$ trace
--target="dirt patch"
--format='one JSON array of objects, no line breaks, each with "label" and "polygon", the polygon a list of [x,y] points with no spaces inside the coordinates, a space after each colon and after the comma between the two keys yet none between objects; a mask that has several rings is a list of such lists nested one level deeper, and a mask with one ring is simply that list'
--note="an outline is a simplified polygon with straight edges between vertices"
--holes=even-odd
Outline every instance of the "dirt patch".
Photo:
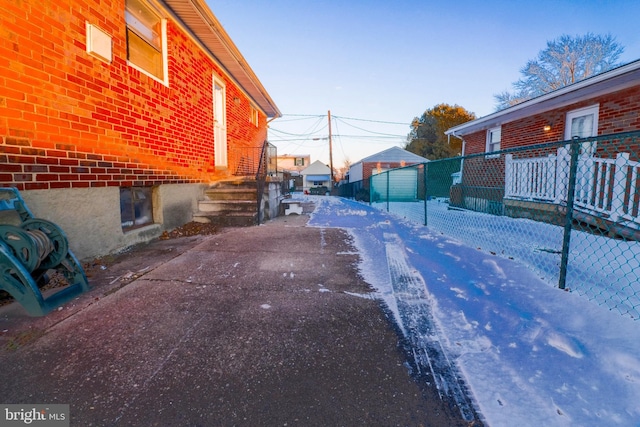
[{"label": "dirt patch", "polygon": [[198,235],[208,235],[217,234],[219,231],[219,227],[213,224],[209,223],[190,222],[182,226],[174,229],[168,232],[166,231],[163,232],[159,239],[162,240],[166,240],[175,238],[191,236]]}]

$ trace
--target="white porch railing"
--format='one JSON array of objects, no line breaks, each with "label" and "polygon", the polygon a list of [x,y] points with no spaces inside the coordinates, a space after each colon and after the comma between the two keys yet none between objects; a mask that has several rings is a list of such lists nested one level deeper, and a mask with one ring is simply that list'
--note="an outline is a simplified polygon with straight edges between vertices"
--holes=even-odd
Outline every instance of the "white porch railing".
[{"label": "white porch railing", "polygon": [[557,189],[558,163],[556,155],[550,155],[546,157],[514,159],[512,154],[507,154],[505,160],[505,198],[513,198],[554,202],[557,200]]},{"label": "white porch railing", "polygon": [[[578,161],[574,205],[577,209],[617,222],[621,221],[634,223],[636,227],[640,227],[640,162],[629,161],[629,153],[618,153],[615,159],[581,156]],[[558,204],[566,201],[570,161],[569,147],[560,147],[557,152],[546,157],[514,159],[512,154],[505,155],[505,198],[539,201]]]}]

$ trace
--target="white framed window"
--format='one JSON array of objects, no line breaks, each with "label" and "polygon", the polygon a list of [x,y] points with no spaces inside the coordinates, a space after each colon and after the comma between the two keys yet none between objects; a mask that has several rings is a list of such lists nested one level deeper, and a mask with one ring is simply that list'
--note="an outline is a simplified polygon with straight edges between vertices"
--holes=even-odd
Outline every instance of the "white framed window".
[{"label": "white framed window", "polygon": [[597,137],[598,128],[599,104],[587,107],[571,111],[569,111],[566,116],[565,135],[565,140],[570,140],[575,137],[582,138]]},{"label": "white framed window", "polygon": [[167,41],[166,20],[162,18],[159,12],[144,0],[126,0],[125,11],[125,16],[127,31],[127,58],[128,64],[164,84],[168,86]]},{"label": "white framed window", "polygon": [[304,158],[295,158],[294,161],[294,166],[303,166],[305,165],[304,160]]},{"label": "white framed window", "polygon": [[487,131],[486,148],[486,153],[491,153],[496,152],[500,150],[501,142],[501,126],[492,128]]},{"label": "white framed window", "polygon": [[255,107],[251,106],[250,109],[250,122],[257,127],[258,127],[259,120],[259,116],[258,111]]}]

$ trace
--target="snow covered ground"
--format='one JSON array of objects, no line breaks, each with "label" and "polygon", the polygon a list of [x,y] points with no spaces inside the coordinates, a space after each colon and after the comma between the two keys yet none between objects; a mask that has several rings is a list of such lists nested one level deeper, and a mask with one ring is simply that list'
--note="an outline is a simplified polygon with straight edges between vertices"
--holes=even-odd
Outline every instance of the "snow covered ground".
[{"label": "snow covered ground", "polygon": [[[311,226],[344,228],[350,232],[361,257],[360,269],[362,275],[394,314],[399,327],[413,346],[417,358],[426,355],[430,363],[448,361],[460,372],[477,410],[489,426],[640,426],[640,322],[596,304],[583,295],[559,290],[554,283],[543,282],[538,271],[522,263],[465,245],[460,240],[429,228],[411,223],[358,202],[334,197],[293,195],[295,200],[312,200],[317,206],[309,222]],[[442,389],[458,387],[450,377],[436,377],[436,383]],[[439,346],[445,354],[434,353],[433,348]]]},{"label": "snow covered ground", "polygon": [[[563,227],[522,218],[517,219],[506,216],[499,216],[465,210],[448,209],[449,205],[441,199],[433,199],[427,203],[428,223],[429,228],[455,238],[470,246],[517,260],[531,268],[546,282],[554,285],[558,285],[564,231]],[[600,304],[636,319],[640,318],[640,242],[608,238],[603,235],[573,229],[571,234],[566,287]],[[424,225],[424,202],[393,202],[373,204],[377,208],[383,210],[389,209],[393,214]]]}]

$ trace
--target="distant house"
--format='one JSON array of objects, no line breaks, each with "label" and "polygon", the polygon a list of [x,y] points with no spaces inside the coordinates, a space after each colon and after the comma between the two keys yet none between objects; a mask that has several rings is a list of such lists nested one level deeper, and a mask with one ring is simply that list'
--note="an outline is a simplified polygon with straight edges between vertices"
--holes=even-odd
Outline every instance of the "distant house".
[{"label": "distant house", "polygon": [[326,187],[330,192],[332,188],[331,175],[331,168],[318,160],[299,172],[303,178],[303,190],[311,192],[318,187]]},{"label": "distant house", "polygon": [[303,191],[303,180],[300,172],[311,164],[310,155],[306,154],[285,154],[283,155],[278,155],[277,160],[277,166],[279,173],[282,173],[289,181],[289,188],[295,191]]},{"label": "distant house", "polygon": [[351,184],[362,180],[363,188],[368,189],[369,185],[368,181],[371,176],[385,171],[410,165],[428,162],[429,160],[425,158],[398,147],[393,147],[367,157],[350,166],[349,171],[349,181]]},{"label": "distant house", "polygon": [[[628,64],[492,114],[448,129],[445,134],[463,139],[463,156],[482,154],[463,161],[459,187],[452,194],[452,202],[465,208],[500,214],[519,215],[527,209],[548,209],[540,205],[566,203],[566,179],[562,176],[568,174],[568,145],[560,142],[581,138],[578,173],[580,177],[576,190],[576,206],[582,214],[596,216],[607,221],[623,221],[640,225],[638,199],[638,175],[639,149],[640,125],[640,60]],[[537,154],[519,149],[546,143],[558,143],[552,148],[539,148]],[[500,150],[517,149],[505,153]]]},{"label": "distant house", "polygon": [[267,119],[281,116],[277,107],[204,0],[123,0],[115,3],[96,0],[63,0],[29,3],[28,8],[4,7],[0,19],[3,30],[0,46],[7,53],[0,64],[2,98],[0,112],[0,187],[17,187],[35,215],[56,222],[68,235],[73,251],[81,258],[100,256],[149,239],[192,220],[209,185],[236,176],[254,177],[267,143]]},{"label": "distant house", "polygon": [[283,155],[277,155],[277,161],[278,169],[291,172],[299,172],[308,167],[311,163],[310,159],[310,155],[306,154],[285,154]]}]

